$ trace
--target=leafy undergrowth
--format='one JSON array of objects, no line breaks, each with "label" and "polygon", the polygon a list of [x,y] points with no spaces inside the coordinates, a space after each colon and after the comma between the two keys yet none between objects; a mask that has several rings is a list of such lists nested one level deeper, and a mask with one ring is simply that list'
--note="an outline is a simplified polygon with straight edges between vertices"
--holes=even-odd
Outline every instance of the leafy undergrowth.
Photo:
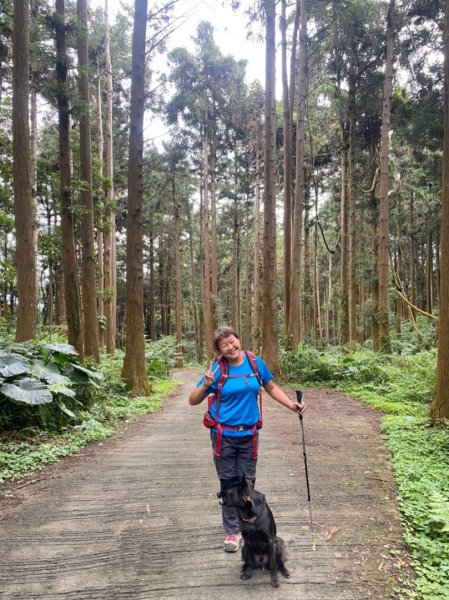
[{"label": "leafy undergrowth", "polygon": [[413,355],[381,355],[366,351],[359,351],[349,355],[335,351],[323,352],[303,347],[298,354],[283,356],[283,370],[288,380],[310,385],[333,387],[360,399],[369,405],[384,412],[382,426],[392,458],[398,490],[398,500],[405,533],[405,540],[409,547],[416,576],[413,581],[402,581],[397,592],[400,599],[411,598],[423,600],[449,599],[449,425],[446,421],[432,428],[428,417],[435,381],[436,355],[434,351],[421,352]]},{"label": "leafy undergrowth", "polygon": [[[19,402],[4,395],[0,386],[0,484],[23,478],[66,456],[75,452],[90,442],[103,440],[113,435],[124,422],[129,422],[146,413],[153,412],[159,408],[164,397],[171,393],[181,382],[167,378],[168,352],[164,345],[164,358],[160,366],[153,355],[153,361],[147,362],[152,390],[150,397],[130,397],[121,378],[123,355],[120,351],[113,358],[104,356],[95,371],[74,364],[72,355],[70,367],[80,371],[84,378],[77,389],[71,382],[63,382],[66,386],[70,385],[77,392],[66,398],[64,404],[60,401],[59,388],[55,389],[44,380],[41,386],[49,397],[45,403],[33,404],[27,401]],[[58,359],[67,351],[67,347],[58,346]],[[11,375],[5,370],[7,381],[22,376],[16,374]],[[17,361],[15,357],[7,357],[10,364],[15,365]],[[25,369],[33,368],[24,363],[23,376],[29,376]],[[51,377],[60,376],[52,365]],[[32,345],[31,352],[36,353],[40,349]],[[49,361],[44,368],[49,369]],[[24,349],[18,348],[23,355]]]}]

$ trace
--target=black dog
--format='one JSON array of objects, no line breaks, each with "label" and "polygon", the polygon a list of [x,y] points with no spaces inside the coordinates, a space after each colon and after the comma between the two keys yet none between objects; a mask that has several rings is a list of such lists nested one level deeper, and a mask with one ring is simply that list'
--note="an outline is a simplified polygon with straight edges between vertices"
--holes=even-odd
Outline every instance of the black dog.
[{"label": "black dog", "polygon": [[276,536],[276,524],[272,513],[263,494],[255,490],[253,486],[242,477],[241,481],[225,491],[219,492],[218,496],[223,504],[234,507],[237,511],[239,518],[241,532],[244,542],[242,549],[242,559],[244,563],[241,572],[241,580],[251,579],[253,569],[257,568],[271,570],[271,584],[275,589],[280,586],[277,574],[279,570],[285,578],[289,579],[290,575],[284,564],[286,557],[285,544],[283,540]]}]

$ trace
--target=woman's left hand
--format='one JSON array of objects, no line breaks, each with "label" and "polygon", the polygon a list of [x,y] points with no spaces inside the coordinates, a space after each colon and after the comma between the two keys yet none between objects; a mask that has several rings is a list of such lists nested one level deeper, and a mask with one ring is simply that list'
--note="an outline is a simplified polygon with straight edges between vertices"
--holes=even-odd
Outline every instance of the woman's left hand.
[{"label": "woman's left hand", "polygon": [[291,409],[298,413],[302,415],[305,412],[306,408],[306,404],[303,402],[299,403],[295,403],[293,408]]}]

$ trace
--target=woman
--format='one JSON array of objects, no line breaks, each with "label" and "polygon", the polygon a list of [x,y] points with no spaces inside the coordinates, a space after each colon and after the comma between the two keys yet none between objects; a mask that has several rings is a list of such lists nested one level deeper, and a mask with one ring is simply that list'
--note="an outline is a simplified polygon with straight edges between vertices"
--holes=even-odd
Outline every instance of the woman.
[{"label": "woman", "polygon": [[[214,334],[214,346],[227,363],[228,375],[224,385],[219,364],[216,360],[199,382],[189,397],[189,405],[199,405],[209,394],[216,394],[220,384],[218,413],[217,414],[217,396],[210,408],[211,436],[216,471],[220,481],[221,491],[225,491],[240,480],[242,476],[254,483],[256,477],[258,424],[260,417],[258,397],[261,384],[273,399],[294,412],[305,411],[305,406],[292,401],[273,381],[273,377],[267,366],[261,358],[243,351],[238,333],[229,327],[219,327]],[[238,517],[234,508],[222,506],[222,518],[226,536],[223,549],[228,552],[238,551],[241,540]]]}]

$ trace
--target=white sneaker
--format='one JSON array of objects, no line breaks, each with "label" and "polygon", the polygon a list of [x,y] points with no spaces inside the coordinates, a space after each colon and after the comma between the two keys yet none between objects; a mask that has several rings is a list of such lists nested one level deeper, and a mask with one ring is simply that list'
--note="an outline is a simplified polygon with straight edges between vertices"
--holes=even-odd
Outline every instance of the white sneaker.
[{"label": "white sneaker", "polygon": [[240,546],[241,534],[239,533],[237,534],[228,534],[225,539],[224,542],[224,550],[227,552],[237,552]]}]

